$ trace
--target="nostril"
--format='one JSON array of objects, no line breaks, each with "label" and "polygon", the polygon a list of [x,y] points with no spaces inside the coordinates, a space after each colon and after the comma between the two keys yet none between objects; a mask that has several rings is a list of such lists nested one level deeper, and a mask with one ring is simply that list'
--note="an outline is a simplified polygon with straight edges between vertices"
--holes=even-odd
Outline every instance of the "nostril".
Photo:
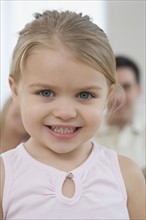
[{"label": "nostril", "polygon": [[59,118],[63,120],[68,120],[76,117],[77,114],[76,111],[67,109],[66,110],[60,109],[58,110],[53,112],[54,116],[57,118]]}]

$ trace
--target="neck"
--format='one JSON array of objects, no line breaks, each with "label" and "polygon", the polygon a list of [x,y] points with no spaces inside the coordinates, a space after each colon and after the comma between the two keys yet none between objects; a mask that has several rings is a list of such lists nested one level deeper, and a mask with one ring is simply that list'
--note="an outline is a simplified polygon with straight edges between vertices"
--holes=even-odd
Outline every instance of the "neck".
[{"label": "neck", "polygon": [[41,146],[38,146],[38,144],[31,143],[31,138],[29,141],[25,143],[25,147],[29,154],[37,160],[43,163],[53,167],[59,170],[61,170],[67,172],[68,172],[78,167],[79,166],[87,159],[91,152],[92,148],[92,143],[89,142],[80,146],[79,146],[74,150],[72,152],[66,153],[60,154],[62,153],[56,153],[51,150],[47,147],[45,148]]}]

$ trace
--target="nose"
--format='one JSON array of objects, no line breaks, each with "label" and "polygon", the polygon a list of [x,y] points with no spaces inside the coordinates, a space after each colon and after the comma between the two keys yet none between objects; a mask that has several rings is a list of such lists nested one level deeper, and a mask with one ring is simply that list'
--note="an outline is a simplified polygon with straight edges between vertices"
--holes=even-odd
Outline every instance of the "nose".
[{"label": "nose", "polygon": [[56,104],[55,105],[53,109],[53,114],[55,117],[60,119],[66,121],[70,120],[76,117],[77,116],[77,112],[76,108],[75,103],[67,100],[62,100]]}]

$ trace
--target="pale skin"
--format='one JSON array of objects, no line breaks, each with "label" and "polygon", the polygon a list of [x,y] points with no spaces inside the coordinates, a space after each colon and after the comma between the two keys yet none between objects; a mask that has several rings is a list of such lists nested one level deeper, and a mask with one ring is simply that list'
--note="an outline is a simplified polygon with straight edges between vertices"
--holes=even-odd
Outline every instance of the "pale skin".
[{"label": "pale skin", "polygon": [[[104,75],[86,64],[78,61],[67,51],[62,46],[56,49],[58,50],[40,49],[36,50],[28,57],[23,75],[17,85],[15,83],[11,76],[9,80],[12,91],[14,102],[20,106],[23,122],[28,133],[30,134],[31,138],[26,142],[25,147],[29,154],[39,161],[61,170],[68,172],[81,165],[88,157],[92,149],[92,144],[90,140],[95,134],[100,124],[103,117],[103,113],[108,96],[111,91]],[[130,219],[145,219],[144,209],[145,181],[139,168],[130,160],[124,157],[119,157],[120,166],[122,171],[127,191],[128,199],[128,208]],[[74,194],[74,186],[72,181],[67,180],[63,187],[63,194],[68,197],[72,197]],[[1,167],[2,174],[1,183],[1,189],[3,189],[4,179],[4,167],[2,162]],[[31,105],[27,105],[27,103],[31,103]]]}]

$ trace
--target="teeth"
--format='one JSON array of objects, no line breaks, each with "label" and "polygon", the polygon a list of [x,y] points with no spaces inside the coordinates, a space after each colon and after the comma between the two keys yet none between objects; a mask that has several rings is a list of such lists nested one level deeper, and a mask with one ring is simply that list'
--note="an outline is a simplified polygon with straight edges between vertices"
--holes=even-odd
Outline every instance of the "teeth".
[{"label": "teeth", "polygon": [[70,134],[75,132],[76,130],[76,128],[65,128],[52,126],[51,129],[53,132],[63,134]]}]

